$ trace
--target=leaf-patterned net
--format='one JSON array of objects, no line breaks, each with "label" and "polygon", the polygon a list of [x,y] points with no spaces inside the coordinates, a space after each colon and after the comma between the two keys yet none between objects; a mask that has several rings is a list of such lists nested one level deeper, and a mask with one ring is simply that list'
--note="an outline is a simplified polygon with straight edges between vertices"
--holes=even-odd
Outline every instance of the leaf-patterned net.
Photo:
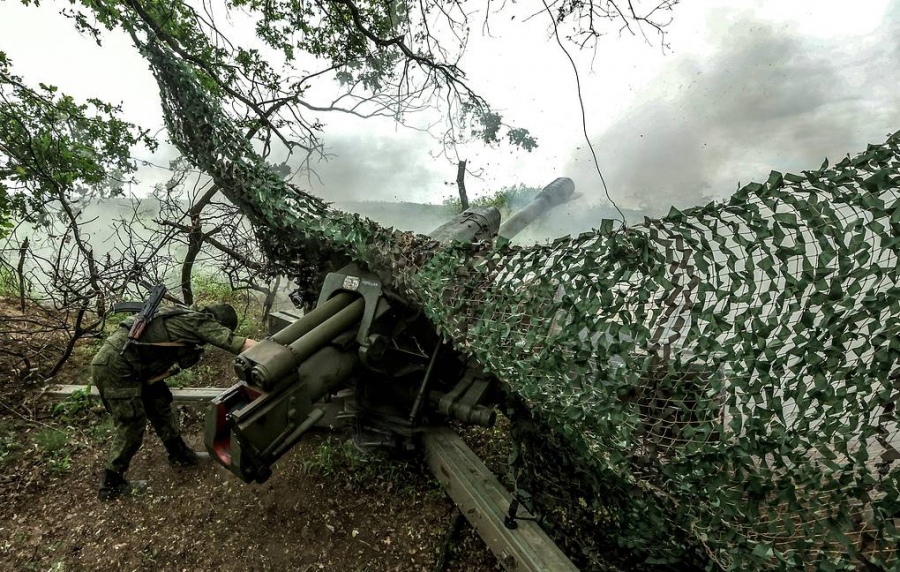
[{"label": "leaf-patterned net", "polygon": [[596,231],[538,246],[479,253],[465,246],[438,249],[425,237],[391,231],[357,216],[340,213],[277,178],[199,84],[191,69],[152,42],[143,47],[159,82],[170,136],[183,153],[211,176],[254,223],[270,258],[297,279],[338,255],[364,261],[449,335],[459,350],[472,353],[516,394],[531,418],[522,421],[538,431],[519,431],[523,478],[575,547],[584,566],[601,566],[611,546],[630,554],[630,566],[685,562],[732,568],[898,568],[897,546],[900,539],[900,442],[896,409],[900,394],[900,379],[895,372],[900,354],[900,289],[897,284],[897,244],[900,239],[899,134],[853,158],[798,175],[772,173],[767,183],[746,185],[730,199],[619,230],[607,221]]}]

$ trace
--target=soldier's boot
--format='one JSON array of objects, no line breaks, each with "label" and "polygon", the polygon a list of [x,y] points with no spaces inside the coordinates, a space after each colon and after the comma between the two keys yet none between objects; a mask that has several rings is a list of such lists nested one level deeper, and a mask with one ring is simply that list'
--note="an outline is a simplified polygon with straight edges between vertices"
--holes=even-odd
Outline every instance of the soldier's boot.
[{"label": "soldier's boot", "polygon": [[125,495],[139,494],[145,490],[148,485],[147,481],[141,480],[127,481],[122,474],[106,469],[98,493],[99,500],[104,501],[112,500]]},{"label": "soldier's boot", "polygon": [[180,436],[163,442],[168,454],[169,463],[174,466],[185,467],[195,466],[209,461],[210,457],[208,453],[195,451],[188,446]]}]

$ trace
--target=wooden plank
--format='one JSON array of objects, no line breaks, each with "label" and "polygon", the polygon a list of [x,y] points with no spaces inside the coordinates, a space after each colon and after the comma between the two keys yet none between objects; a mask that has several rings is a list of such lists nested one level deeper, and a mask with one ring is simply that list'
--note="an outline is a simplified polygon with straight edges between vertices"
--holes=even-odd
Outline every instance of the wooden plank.
[{"label": "wooden plank", "polygon": [[[223,392],[226,388],[218,388],[189,387],[185,388],[170,388],[175,402],[202,402],[209,401]],[[100,398],[96,386],[74,385],[49,385],[43,394],[53,397],[64,398],[69,396],[78,391],[89,389],[91,396]]]},{"label": "wooden plank", "polygon": [[[518,527],[512,531],[503,524],[512,496],[456,433],[446,428],[436,428],[425,433],[426,459],[433,473],[506,570],[520,572],[576,572],[577,568],[534,521],[517,520]],[[523,507],[519,507],[518,516],[532,517]]]}]

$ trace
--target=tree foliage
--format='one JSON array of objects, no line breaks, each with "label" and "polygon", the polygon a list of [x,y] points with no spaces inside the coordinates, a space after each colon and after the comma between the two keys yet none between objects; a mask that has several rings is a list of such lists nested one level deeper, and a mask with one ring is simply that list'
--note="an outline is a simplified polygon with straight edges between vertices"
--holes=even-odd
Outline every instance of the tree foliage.
[{"label": "tree foliage", "polygon": [[120,118],[121,108],[96,99],[79,102],[50,85],[41,83],[36,88],[26,85],[20,76],[13,74],[9,58],[0,51],[0,229],[8,226],[12,217],[23,217],[30,221],[39,221],[48,215],[48,203],[62,199],[68,200],[90,194],[117,194],[126,176],[137,168],[131,156],[131,148],[139,143],[155,148],[155,142],[135,125]]},{"label": "tree foliage", "polygon": [[[413,113],[429,108],[439,109],[445,121],[431,129],[448,147],[470,139],[492,145],[503,142],[529,151],[538,143],[526,127],[508,125],[500,114],[469,83],[461,64],[473,26],[489,30],[489,21],[513,7],[460,0],[432,0],[426,3],[407,0],[226,0],[214,10],[209,5],[167,0],[79,0],[67,13],[83,31],[101,41],[103,29],[121,28],[131,33],[146,27],[168,48],[195,67],[211,95],[228,97],[232,118],[264,142],[267,151],[273,139],[309,160],[322,155],[322,114],[334,112],[364,117],[383,116],[403,122]],[[634,1],[620,7],[613,1],[556,0],[546,3],[544,9],[553,19],[554,26],[564,26],[567,37],[583,47],[619,23],[622,30],[637,34],[655,33],[664,43],[664,31],[677,0]],[[334,81],[340,85],[337,96],[325,100],[313,94],[314,85]],[[231,22],[252,22],[255,38],[250,39],[230,26]]]},{"label": "tree foliage", "polygon": [[[130,32],[145,28],[153,32],[163,44],[197,68],[205,86],[213,95],[230,97],[235,119],[269,145],[274,137],[290,150],[304,153],[306,158],[315,158],[324,152],[320,138],[322,112],[340,112],[362,117],[385,116],[403,122],[409,113],[432,107],[442,107],[447,119],[443,140],[453,143],[475,138],[492,145],[503,139],[530,151],[537,143],[524,127],[510,128],[477,92],[469,87],[458,61],[466,47],[469,28],[465,2],[418,3],[341,0],[315,1],[281,0],[272,1],[232,0],[225,2],[225,17],[183,2],[150,0],[119,2],[84,0],[70,13],[79,29],[101,40],[103,28],[121,27]],[[230,18],[255,22],[255,44],[243,45],[230,38],[236,34],[226,25]],[[323,103],[310,95],[310,88],[319,80],[337,80],[340,95]]]},{"label": "tree foliage", "polygon": [[[542,188],[530,186],[521,183],[514,186],[506,186],[497,191],[473,199],[470,204],[476,206],[485,206],[497,208],[504,219],[517,209],[522,208],[540,192]],[[449,207],[449,211],[455,213],[460,212],[460,197],[453,197],[443,201],[443,205]]]},{"label": "tree foliage", "polygon": [[[322,137],[325,114],[340,113],[366,118],[380,116],[405,122],[411,114],[427,109],[439,110],[444,120],[428,129],[449,148],[472,139],[490,145],[506,144],[531,151],[538,142],[525,126],[512,126],[472,87],[460,65],[473,27],[489,31],[491,19],[514,8],[509,5],[455,0],[416,2],[409,0],[225,0],[218,6],[184,0],[74,0],[61,8],[80,31],[101,43],[106,30],[121,29],[133,35],[145,29],[192,67],[208,94],[226,99],[230,118],[263,145],[263,156],[268,156],[275,142],[292,153],[302,170],[326,155]],[[139,142],[153,146],[146,133],[120,118],[121,107],[95,99],[79,103],[47,84],[30,87],[13,74],[5,55],[0,55],[0,160],[0,226],[13,217],[40,218],[46,214],[43,205],[58,193],[115,192],[117,183],[135,169],[127,150]],[[607,30],[657,36],[664,45],[664,31],[677,0],[652,0],[619,5],[614,1],[551,0],[542,7],[569,40],[584,48]],[[337,96],[323,99],[312,88],[337,83]],[[253,22],[254,37],[249,37],[232,22]]]}]

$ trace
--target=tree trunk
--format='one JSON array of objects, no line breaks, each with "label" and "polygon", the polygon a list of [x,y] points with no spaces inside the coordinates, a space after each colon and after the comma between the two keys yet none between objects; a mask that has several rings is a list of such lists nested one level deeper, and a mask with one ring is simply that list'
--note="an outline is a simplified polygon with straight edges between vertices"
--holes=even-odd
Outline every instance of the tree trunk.
[{"label": "tree trunk", "polygon": [[20,309],[23,314],[25,311],[25,304],[26,300],[25,296],[26,284],[24,274],[24,263],[29,247],[29,239],[27,236],[20,247],[19,255],[19,259],[17,267],[17,276],[19,284],[19,295]]},{"label": "tree trunk", "polygon": [[181,282],[182,297],[185,305],[189,306],[194,304],[194,299],[192,287],[192,272],[194,263],[197,256],[201,251],[203,243],[203,234],[200,225],[199,217],[192,221],[194,225],[188,235],[189,246],[182,265]]},{"label": "tree trunk", "polygon": [[280,286],[281,277],[280,275],[276,277],[274,282],[267,291],[263,307],[263,315],[262,319],[264,324],[268,324],[268,319],[276,298],[277,292]]},{"label": "tree trunk", "polygon": [[181,290],[184,304],[189,306],[194,304],[194,298],[192,286],[192,272],[194,263],[202,248],[205,237],[202,231],[202,212],[218,191],[219,187],[214,184],[192,205],[188,212],[192,227],[188,233],[188,251],[182,264],[181,279]]},{"label": "tree trunk", "polygon": [[54,377],[62,368],[65,363],[71,355],[78,340],[84,335],[85,331],[83,327],[83,321],[88,308],[89,298],[85,297],[82,301],[80,306],[77,311],[73,334],[70,336],[64,351],[47,375],[48,379]]},{"label": "tree trunk", "polygon": [[456,181],[459,191],[461,206],[461,212],[469,208],[469,202],[465,186],[464,178],[466,170],[466,160],[461,160],[458,164],[458,168]]}]

